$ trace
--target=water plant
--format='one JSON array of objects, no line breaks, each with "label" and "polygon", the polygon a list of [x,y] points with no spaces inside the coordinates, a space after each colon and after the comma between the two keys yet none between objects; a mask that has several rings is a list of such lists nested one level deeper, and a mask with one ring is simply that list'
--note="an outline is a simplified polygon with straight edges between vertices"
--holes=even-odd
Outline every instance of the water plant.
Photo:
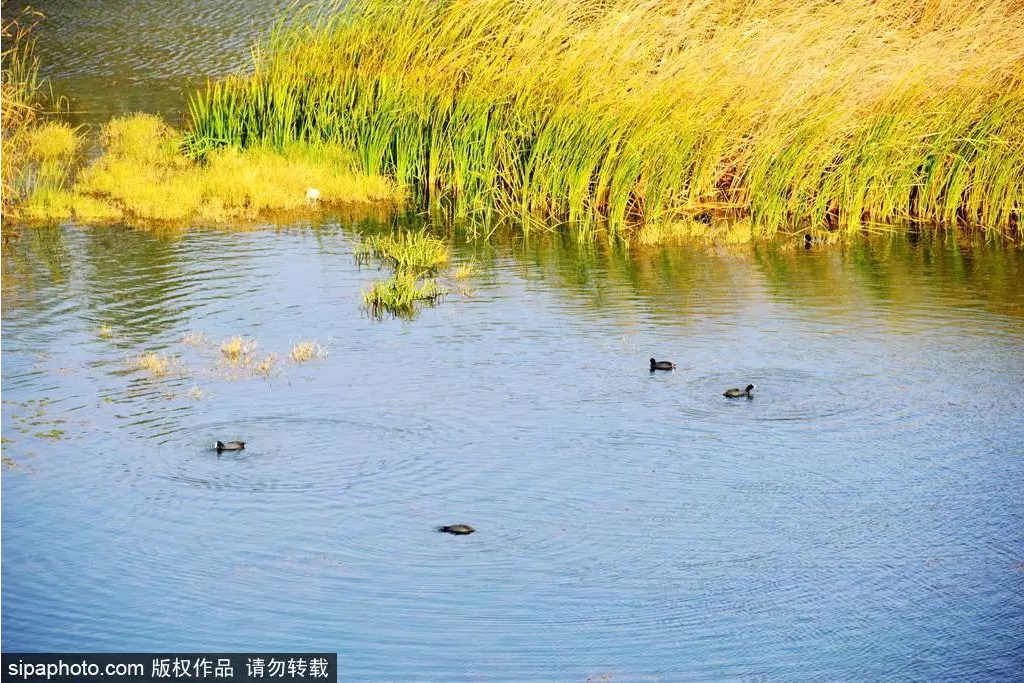
[{"label": "water plant", "polygon": [[53,214],[65,213],[63,191],[70,179],[82,138],[80,132],[66,123],[44,118],[53,110],[60,110],[66,102],[54,96],[47,81],[39,76],[39,61],[35,53],[35,28],[42,17],[41,13],[26,7],[13,17],[3,19],[0,28],[3,42],[0,105],[0,119],[2,123],[2,188],[0,208],[4,217],[15,217],[25,213],[33,217],[47,217]]},{"label": "water plant", "polygon": [[249,365],[252,361],[252,355],[255,351],[258,345],[256,341],[239,336],[234,336],[220,343],[220,351],[222,358],[226,364],[232,367],[243,367]]},{"label": "water plant", "polygon": [[277,362],[277,356],[272,353],[267,355],[264,359],[258,362],[254,363],[252,370],[255,375],[267,377],[273,372]]},{"label": "water plant", "polygon": [[425,301],[433,302],[448,293],[431,278],[418,285],[415,275],[408,273],[398,272],[388,280],[373,282],[369,290],[363,290],[364,308],[375,317],[380,318],[387,314],[402,317],[413,317],[416,312],[416,303]]},{"label": "water plant", "polygon": [[315,359],[324,357],[327,351],[319,344],[315,341],[300,341],[293,345],[288,355],[291,360],[297,363],[304,363]]},{"label": "water plant", "polygon": [[356,260],[363,264],[372,256],[392,266],[397,272],[419,274],[435,271],[447,264],[449,257],[448,245],[440,239],[431,235],[425,229],[418,231],[399,231],[385,235],[370,235],[362,237],[354,248]]},{"label": "water plant", "polygon": [[457,267],[454,272],[454,277],[459,280],[466,280],[474,276],[478,272],[478,268],[476,264],[472,262],[464,262]]},{"label": "water plant", "polygon": [[145,371],[156,377],[162,377],[167,375],[170,371],[173,359],[165,355],[151,351],[139,355],[131,359],[130,365],[133,369],[138,370]]},{"label": "water plant", "polygon": [[213,82],[191,99],[187,149],[200,158],[223,146],[336,145],[352,153],[363,173],[393,177],[425,204],[444,204],[456,214],[484,220],[508,215],[568,223],[586,236],[600,223],[616,234],[632,234],[639,226],[715,214],[750,216],[750,235],[767,234],[794,223],[853,230],[864,221],[918,220],[1012,231],[1024,205],[1024,6],[1016,0],[944,3],[927,0],[835,0],[792,3],[781,0],[673,0],[658,3],[641,0],[536,0],[336,0],[323,9],[304,7],[284,16],[255,54],[251,73]]}]

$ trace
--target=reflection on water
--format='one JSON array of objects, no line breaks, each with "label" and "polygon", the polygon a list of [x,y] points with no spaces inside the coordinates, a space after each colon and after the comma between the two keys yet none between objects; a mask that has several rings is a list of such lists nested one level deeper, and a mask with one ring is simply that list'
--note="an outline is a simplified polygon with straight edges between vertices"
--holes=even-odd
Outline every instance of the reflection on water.
[{"label": "reflection on water", "polygon": [[[356,680],[580,680],[608,673],[614,679],[1008,679],[1019,671],[1024,464],[1019,454],[1024,372],[1024,257],[1019,250],[939,236],[871,239],[851,246],[805,252],[790,245],[763,245],[711,254],[697,248],[632,250],[546,238],[456,245],[454,261],[479,263],[471,297],[456,293],[412,322],[377,322],[359,313],[360,289],[379,273],[354,264],[350,224],[238,233],[203,231],[159,235],[115,229],[27,231],[3,250],[3,646],[10,650],[338,650],[344,678]],[[242,334],[283,360],[269,377],[223,372],[217,344]],[[149,349],[177,358],[176,370],[161,378],[129,370],[126,359]],[[318,339],[329,355],[301,366],[286,360],[288,348],[299,339]],[[728,401],[720,391],[750,381],[760,386],[754,401]],[[432,530],[447,523],[472,523],[478,533],[456,538]],[[651,355],[677,361],[677,372],[650,374],[646,362]],[[240,454],[215,454],[214,439],[246,439]],[[185,343],[185,334],[202,334],[209,342]]]},{"label": "reflection on water", "polygon": [[53,79],[56,92],[70,98],[75,120],[96,125],[125,112],[144,111],[161,114],[178,125],[190,92],[204,84],[207,77],[216,77],[248,68],[252,42],[267,33],[278,12],[287,5],[275,0],[193,0],[186,2],[163,0],[6,0],[3,15],[12,17],[26,4],[46,15],[39,27],[37,49],[43,75]]}]

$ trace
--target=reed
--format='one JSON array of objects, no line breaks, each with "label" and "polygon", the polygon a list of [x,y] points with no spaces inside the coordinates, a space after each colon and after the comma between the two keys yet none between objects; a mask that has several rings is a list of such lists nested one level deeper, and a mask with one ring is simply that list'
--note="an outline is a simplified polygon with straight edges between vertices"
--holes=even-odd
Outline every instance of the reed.
[{"label": "reed", "polygon": [[749,216],[752,237],[795,224],[854,230],[863,222],[917,220],[1009,231],[1018,223],[1024,198],[1024,6],[1017,0],[958,3],[929,0],[719,0],[586,0],[578,3],[559,0],[337,0],[322,11],[305,8],[286,13],[255,52],[251,72],[211,83],[192,98],[187,148],[201,158],[224,146],[336,145],[351,152],[363,173],[393,177],[425,204],[443,204],[458,215],[486,220],[511,216],[573,225],[584,238],[603,224],[613,233],[630,234],[643,225],[678,222],[705,213]]},{"label": "reed", "polygon": [[39,61],[35,53],[35,29],[43,14],[28,8],[24,8],[11,18],[5,17],[0,24],[3,46],[0,103],[0,119],[2,123],[2,186],[0,210],[5,218],[16,217],[27,214],[31,217],[48,217],[53,214],[66,213],[64,189],[69,182],[81,143],[80,132],[63,122],[47,120],[45,115],[62,108],[65,103],[63,99],[54,97],[47,81],[39,77]]},{"label": "reed", "polygon": [[253,374],[268,378],[273,372],[276,366],[278,360],[276,354],[270,353],[261,361],[254,363],[252,370]]}]

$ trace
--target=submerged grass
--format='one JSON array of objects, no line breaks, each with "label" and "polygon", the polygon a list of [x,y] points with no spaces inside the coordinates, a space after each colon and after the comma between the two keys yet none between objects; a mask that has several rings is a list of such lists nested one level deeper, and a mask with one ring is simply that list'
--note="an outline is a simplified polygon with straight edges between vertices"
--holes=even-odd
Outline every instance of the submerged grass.
[{"label": "submerged grass", "polygon": [[173,358],[154,352],[146,352],[131,359],[130,365],[133,369],[147,372],[155,377],[162,377],[168,375],[172,366]]},{"label": "submerged grass", "polygon": [[293,345],[288,355],[293,362],[299,363],[303,363],[326,356],[327,352],[322,346],[315,341],[300,341]]},{"label": "submerged grass", "polygon": [[478,272],[478,265],[472,262],[464,262],[457,267],[453,275],[458,280],[466,280],[475,276]]},{"label": "submerged grass", "polygon": [[445,266],[449,259],[449,247],[444,241],[431,235],[425,229],[416,232],[400,231],[387,235],[371,235],[362,237],[354,249],[357,262],[364,263],[373,256],[390,265],[398,272],[416,274],[433,272]]},{"label": "submerged grass", "polygon": [[214,82],[192,99],[187,147],[196,156],[210,158],[223,146],[283,148],[293,144],[334,145],[353,153],[362,173],[394,177],[424,203],[442,202],[464,217],[526,216],[574,224],[585,237],[599,221],[621,235],[642,225],[673,224],[703,213],[749,215],[751,235],[767,234],[792,223],[851,230],[865,221],[919,220],[1009,230],[1017,225],[1024,201],[1024,8],[1018,0],[984,0],[968,3],[904,0],[723,1],[564,0],[336,0],[324,10],[304,9],[284,17],[256,52],[252,74]]},{"label": "submerged grass", "polygon": [[419,285],[414,274],[398,272],[390,279],[383,281],[374,281],[369,290],[363,290],[364,307],[373,317],[381,318],[388,314],[400,317],[413,317],[416,313],[416,303],[425,301],[433,302],[448,293],[433,280],[427,280]]},{"label": "submerged grass", "polygon": [[256,341],[239,336],[234,336],[221,342],[220,349],[221,357],[226,364],[232,367],[244,367],[252,364],[252,356],[255,352],[258,345]]}]

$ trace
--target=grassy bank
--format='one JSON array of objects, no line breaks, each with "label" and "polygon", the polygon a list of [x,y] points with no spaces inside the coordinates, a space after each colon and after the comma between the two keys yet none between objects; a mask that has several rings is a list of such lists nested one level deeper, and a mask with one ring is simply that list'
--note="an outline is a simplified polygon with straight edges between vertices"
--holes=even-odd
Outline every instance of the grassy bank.
[{"label": "grassy bank", "polygon": [[961,3],[926,0],[821,0],[798,4],[773,0],[584,1],[542,0],[347,0],[318,13],[306,9],[285,17],[256,53],[253,73],[215,82],[193,99],[189,150],[201,157],[224,145],[282,147],[296,142],[337,145],[354,153],[362,172],[393,177],[426,204],[441,200],[463,217],[516,216],[571,223],[583,231],[604,222],[614,231],[657,225],[647,238],[688,232],[720,214],[746,217],[751,237],[792,225],[855,229],[863,221],[924,221],[1014,231],[1024,202],[1024,7],[1014,0]]},{"label": "grassy bank", "polygon": [[[183,135],[153,115],[141,114],[112,119],[95,136],[69,125],[59,117],[67,102],[53,95],[48,83],[39,76],[40,63],[35,54],[35,28],[43,18],[40,13],[27,9],[3,21],[2,84],[2,214],[5,221],[51,221],[73,218],[81,223],[121,222],[149,226],[236,223],[307,215],[327,206],[354,204],[400,205],[406,202],[406,191],[389,178],[361,173],[351,152],[331,143],[275,146],[221,147],[199,160],[184,154]],[[86,165],[83,150],[91,142],[98,143],[97,156]]]},{"label": "grassy bank", "polygon": [[112,120],[101,130],[101,155],[78,172],[74,183],[68,190],[32,196],[23,210],[28,218],[57,219],[72,217],[83,223],[125,222],[148,225],[184,225],[251,221],[284,214],[308,213],[322,206],[348,203],[403,202],[405,193],[390,179],[354,172],[350,154],[331,144],[292,146],[273,150],[258,146],[243,150],[233,147],[220,148],[199,162],[182,154],[182,135],[155,116],[141,114]]}]

